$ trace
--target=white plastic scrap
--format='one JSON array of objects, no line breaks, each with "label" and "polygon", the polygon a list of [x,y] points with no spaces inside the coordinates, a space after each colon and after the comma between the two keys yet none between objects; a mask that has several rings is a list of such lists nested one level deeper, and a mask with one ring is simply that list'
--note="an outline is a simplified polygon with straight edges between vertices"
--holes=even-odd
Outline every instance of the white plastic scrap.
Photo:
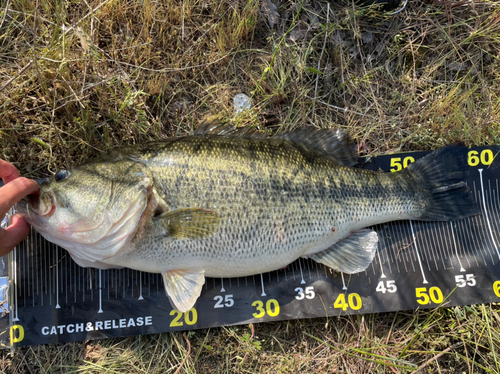
[{"label": "white plastic scrap", "polygon": [[237,114],[241,112],[246,109],[250,109],[252,106],[252,99],[246,95],[241,93],[236,95],[233,100],[234,102],[234,109]]}]

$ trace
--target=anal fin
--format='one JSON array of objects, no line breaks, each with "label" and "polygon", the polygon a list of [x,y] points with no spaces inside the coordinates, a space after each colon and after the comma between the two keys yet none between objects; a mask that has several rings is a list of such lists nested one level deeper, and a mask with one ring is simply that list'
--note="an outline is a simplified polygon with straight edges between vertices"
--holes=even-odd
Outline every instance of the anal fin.
[{"label": "anal fin", "polygon": [[205,282],[204,270],[176,270],[174,271],[169,271],[162,273],[167,295],[168,296],[173,307],[183,313],[185,313],[193,307],[201,293],[202,287]]},{"label": "anal fin", "polygon": [[336,243],[331,247],[321,252],[315,254],[308,257],[335,270],[350,274],[358,273],[363,271],[369,266],[373,259],[377,250],[378,238],[377,233],[368,229],[363,229],[354,232],[346,238]]}]

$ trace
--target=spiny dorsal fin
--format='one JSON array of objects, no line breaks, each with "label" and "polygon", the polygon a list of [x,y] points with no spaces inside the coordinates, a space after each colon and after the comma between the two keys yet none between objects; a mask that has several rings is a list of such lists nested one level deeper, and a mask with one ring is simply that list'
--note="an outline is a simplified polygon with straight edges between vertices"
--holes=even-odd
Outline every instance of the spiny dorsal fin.
[{"label": "spiny dorsal fin", "polygon": [[246,127],[236,127],[236,126],[221,122],[217,119],[204,121],[195,131],[193,135],[214,135],[221,136],[244,137],[249,138],[264,139],[268,137],[268,135],[262,132],[259,132],[259,128],[250,126]]}]

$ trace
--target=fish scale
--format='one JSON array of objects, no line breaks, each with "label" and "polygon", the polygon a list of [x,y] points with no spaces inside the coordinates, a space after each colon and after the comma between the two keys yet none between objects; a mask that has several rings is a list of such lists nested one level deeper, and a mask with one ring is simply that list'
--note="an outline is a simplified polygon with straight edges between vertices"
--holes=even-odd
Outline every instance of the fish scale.
[{"label": "fish scale", "polygon": [[[450,160],[465,152],[465,146],[455,145],[435,152],[398,173],[381,173],[351,167],[355,156],[343,133],[330,131],[300,131],[270,138],[247,136],[218,135],[213,133],[173,139],[114,152],[111,161],[100,161],[72,170],[66,180],[52,181],[40,187],[41,196],[55,196],[56,211],[49,218],[36,215],[36,208],[21,207],[30,223],[65,248],[80,265],[102,268],[118,266],[163,274],[167,293],[175,307],[182,311],[190,309],[200,294],[205,277],[235,277],[261,273],[284,267],[299,257],[311,258],[336,270],[351,273],[362,271],[370,264],[376,251],[378,238],[375,232],[363,228],[385,222],[404,219],[443,220],[459,219],[478,213],[463,179],[467,165],[463,162],[456,163],[452,170],[446,170]],[[98,201],[98,196],[112,196],[116,201],[108,202],[109,216],[120,217],[123,227],[112,226],[115,237],[101,257],[94,245],[72,244],[57,232],[58,217],[72,217],[73,225],[66,230],[77,229],[79,220],[92,220],[88,206],[96,205],[98,210],[103,210],[101,205],[78,200],[74,179],[85,189],[85,179],[104,178],[106,170],[114,183],[99,183],[86,189],[86,194],[97,195],[89,200]],[[141,211],[143,217],[127,218],[128,201],[135,201],[133,211]],[[121,175],[116,176],[107,163],[120,165]],[[64,206],[56,206],[61,199],[68,203]],[[109,184],[122,192],[109,191]],[[70,251],[76,245],[79,251]]]}]

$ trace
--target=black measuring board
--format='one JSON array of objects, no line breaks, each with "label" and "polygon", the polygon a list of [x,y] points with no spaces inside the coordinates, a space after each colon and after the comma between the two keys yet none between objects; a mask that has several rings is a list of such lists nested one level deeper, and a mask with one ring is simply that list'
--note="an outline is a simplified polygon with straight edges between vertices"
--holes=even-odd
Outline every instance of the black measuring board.
[{"label": "black measuring board", "polygon": [[[500,301],[500,172],[495,157],[500,150],[500,146],[471,148],[462,155],[468,158],[470,173],[467,182],[482,211],[481,215],[454,222],[430,222],[404,221],[392,222],[374,227],[379,236],[378,251],[373,262],[365,272],[352,275],[337,273],[311,260],[299,259],[285,268],[268,273],[239,278],[207,278],[201,295],[194,308],[183,314],[173,310],[166,296],[161,275],[125,269],[102,270],[78,267],[64,250],[46,241],[34,232],[10,254],[11,265],[7,272],[5,257],[0,268],[0,292],[5,278],[10,280],[9,296],[4,295],[1,305],[8,305],[9,313],[0,319],[0,337],[3,347],[77,341],[268,321],[331,316],[359,313],[372,313],[433,307],[495,302]],[[397,171],[428,152],[417,152],[376,157],[363,166],[371,170]]]}]

